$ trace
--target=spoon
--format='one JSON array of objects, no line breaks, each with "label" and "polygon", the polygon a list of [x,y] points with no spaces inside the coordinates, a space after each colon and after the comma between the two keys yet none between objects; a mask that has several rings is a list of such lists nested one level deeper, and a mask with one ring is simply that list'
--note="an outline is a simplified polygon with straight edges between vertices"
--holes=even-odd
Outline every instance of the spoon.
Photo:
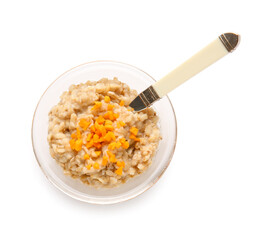
[{"label": "spoon", "polygon": [[236,34],[232,33],[224,33],[185,62],[172,71],[167,75],[146,89],[142,92],[128,105],[136,111],[140,111],[152,105],[156,101],[160,99],[167,94],[183,83],[215,62],[229,53],[235,50],[238,45],[240,40],[240,36]]}]

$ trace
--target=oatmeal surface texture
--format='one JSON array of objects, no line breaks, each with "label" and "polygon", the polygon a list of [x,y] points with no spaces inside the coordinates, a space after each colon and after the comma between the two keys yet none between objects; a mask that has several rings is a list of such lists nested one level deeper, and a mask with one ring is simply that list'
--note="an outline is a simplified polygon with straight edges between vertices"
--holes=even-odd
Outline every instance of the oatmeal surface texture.
[{"label": "oatmeal surface texture", "polygon": [[63,169],[65,174],[78,179],[85,183],[95,187],[114,187],[145,171],[151,163],[161,138],[159,127],[157,126],[158,118],[155,112],[152,108],[146,109],[140,112],[136,112],[128,106],[133,99],[137,96],[137,92],[129,88],[127,84],[120,82],[116,77],[112,80],[104,78],[98,81],[89,81],[77,85],[73,85],[61,95],[59,103],[52,108],[49,114],[48,141],[51,155]]}]

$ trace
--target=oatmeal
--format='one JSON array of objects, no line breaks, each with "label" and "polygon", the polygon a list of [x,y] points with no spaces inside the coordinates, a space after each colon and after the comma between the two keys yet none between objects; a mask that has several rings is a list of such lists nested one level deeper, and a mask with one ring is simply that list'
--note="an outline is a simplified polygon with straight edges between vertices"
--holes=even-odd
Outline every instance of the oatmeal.
[{"label": "oatmeal", "polygon": [[115,78],[111,80],[105,78],[95,82],[89,81],[85,83],[70,86],[69,90],[63,93],[58,104],[51,109],[49,116],[48,141],[51,155],[63,169],[65,174],[78,179],[87,184],[97,187],[113,187],[125,182],[130,178],[142,173],[146,170],[151,163],[161,138],[159,129],[157,125],[158,119],[155,112],[152,108],[137,112],[128,106],[133,99],[137,96],[137,92]]}]

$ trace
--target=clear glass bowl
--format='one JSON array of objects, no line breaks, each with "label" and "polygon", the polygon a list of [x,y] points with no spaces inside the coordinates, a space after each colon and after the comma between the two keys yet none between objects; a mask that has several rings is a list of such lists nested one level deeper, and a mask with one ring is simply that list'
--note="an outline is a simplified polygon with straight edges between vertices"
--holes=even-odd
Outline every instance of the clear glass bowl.
[{"label": "clear glass bowl", "polygon": [[157,151],[150,167],[143,173],[129,180],[125,183],[115,188],[111,188],[97,189],[84,184],[80,181],[64,175],[62,169],[51,156],[49,152],[49,147],[47,139],[48,129],[48,114],[51,108],[59,102],[59,98],[62,93],[67,90],[71,84],[78,84],[89,80],[96,81],[104,77],[110,78],[117,77],[121,81],[129,85],[132,89],[136,89],[139,93],[154,83],[155,80],[149,75],[141,70],[129,65],[123,63],[108,61],[97,61],[84,64],[76,67],[66,72],[56,79],[46,90],[40,100],[36,108],[32,125],[32,142],[35,155],[40,167],[48,179],[52,183],[59,189],[68,195],[76,199],[90,203],[101,204],[109,204],[121,202],[135,197],[144,192],[156,183],[168,166],[172,158],[175,149],[177,132],[176,127],[176,119],[173,107],[168,97],[164,97],[152,106],[157,113],[160,119],[159,124],[162,137]]}]

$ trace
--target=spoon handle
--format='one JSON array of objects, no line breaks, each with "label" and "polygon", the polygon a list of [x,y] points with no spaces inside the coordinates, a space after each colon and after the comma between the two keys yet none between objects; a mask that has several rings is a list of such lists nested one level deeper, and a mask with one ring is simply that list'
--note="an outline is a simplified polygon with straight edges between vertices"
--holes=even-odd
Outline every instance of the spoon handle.
[{"label": "spoon handle", "polygon": [[220,59],[235,49],[239,41],[239,36],[233,33],[226,33],[221,35],[215,40],[208,45],[182,64],[154,84],[153,87],[156,92],[160,98],[164,96],[189,79]]},{"label": "spoon handle", "polygon": [[146,89],[142,92],[130,103],[130,107],[131,107],[136,111],[140,111],[148,107],[186,81],[209,66],[235,49],[239,43],[240,37],[239,35],[232,33],[226,33],[221,35],[216,39],[185,62],[171,72],[167,75]]}]

